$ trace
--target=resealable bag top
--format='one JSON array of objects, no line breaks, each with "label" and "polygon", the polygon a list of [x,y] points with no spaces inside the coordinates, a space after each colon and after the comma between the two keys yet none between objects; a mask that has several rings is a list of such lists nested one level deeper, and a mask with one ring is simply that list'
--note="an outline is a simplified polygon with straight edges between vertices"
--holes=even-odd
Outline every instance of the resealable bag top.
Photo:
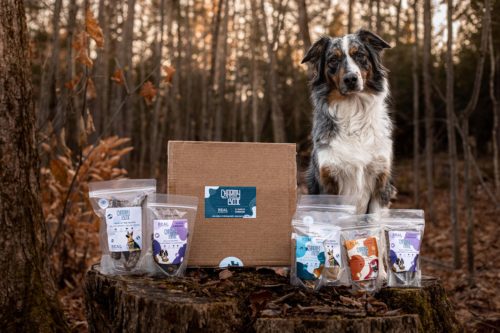
[{"label": "resealable bag top", "polygon": [[304,195],[299,198],[296,211],[292,219],[292,253],[291,284],[313,290],[317,290],[326,284],[333,285],[347,285],[349,280],[341,259],[340,229],[335,223],[341,218],[355,213],[355,209],[351,198],[343,196],[325,195]]},{"label": "resealable bag top", "polygon": [[385,245],[383,238],[382,228],[380,223],[378,214],[369,214],[367,215],[354,215],[343,218],[338,224],[341,229],[341,241],[343,248],[343,261],[348,268],[350,273],[351,284],[354,290],[361,290],[371,292],[377,292],[382,286],[386,276],[383,261]]},{"label": "resealable bag top", "polygon": [[387,268],[387,285],[390,287],[421,287],[420,252],[425,225],[425,216],[423,210],[394,209],[384,210],[380,213],[380,221],[384,230],[386,245],[386,252],[385,261]]},{"label": "resealable bag top", "polygon": [[100,228],[100,245],[102,253],[100,267],[102,274],[127,274],[140,272],[137,266],[143,249],[143,222],[145,221],[144,208],[145,201],[148,195],[156,192],[156,179],[120,179],[116,180],[89,183],[89,198],[95,213],[101,219]]},{"label": "resealable bag top", "polygon": [[194,227],[197,209],[198,197],[167,194],[153,194],[148,197],[146,205],[147,215],[147,221],[145,229],[144,255],[140,265],[142,270],[154,275],[157,273],[162,273],[169,276],[183,276],[188,263],[188,259]]}]

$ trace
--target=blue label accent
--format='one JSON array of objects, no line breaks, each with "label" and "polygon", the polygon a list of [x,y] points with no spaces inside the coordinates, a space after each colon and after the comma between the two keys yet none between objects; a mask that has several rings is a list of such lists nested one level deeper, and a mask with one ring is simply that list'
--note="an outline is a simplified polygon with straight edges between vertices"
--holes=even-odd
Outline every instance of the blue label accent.
[{"label": "blue label accent", "polygon": [[214,186],[205,186],[205,218],[256,218],[256,187],[244,187]]}]

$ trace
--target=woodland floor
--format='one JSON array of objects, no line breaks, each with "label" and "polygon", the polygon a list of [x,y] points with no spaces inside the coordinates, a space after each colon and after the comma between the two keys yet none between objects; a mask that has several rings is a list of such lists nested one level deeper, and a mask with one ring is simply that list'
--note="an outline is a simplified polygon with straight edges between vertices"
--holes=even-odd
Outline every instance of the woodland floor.
[{"label": "woodland floor", "polygon": [[[500,266],[499,262],[500,254],[500,230],[499,225],[500,221],[499,212],[491,201],[482,187],[478,183],[474,188],[474,204],[475,242],[474,246],[475,258],[475,286],[469,286],[469,276],[467,272],[466,232],[465,211],[462,206],[464,200],[460,197],[460,220],[462,232],[461,251],[463,268],[458,270],[451,269],[452,259],[452,245],[451,228],[449,220],[449,192],[447,188],[448,175],[445,160],[438,159],[436,171],[436,190],[434,202],[437,218],[435,224],[427,221],[422,252],[423,260],[422,264],[423,274],[441,278],[444,284],[451,301],[457,312],[457,316],[468,332],[500,332]],[[83,271],[75,274],[71,280],[64,280],[59,294],[62,305],[73,331],[80,332],[87,332],[87,323],[85,317],[85,306],[83,296]],[[394,174],[399,194],[393,208],[413,208],[411,160],[398,161]],[[96,251],[89,251],[87,264],[98,262],[100,254]],[[425,200],[425,191],[421,190],[421,207],[427,207]],[[422,188],[426,185],[422,176]],[[491,175],[489,171],[486,166],[486,174]],[[487,182],[490,187],[491,182]]]}]

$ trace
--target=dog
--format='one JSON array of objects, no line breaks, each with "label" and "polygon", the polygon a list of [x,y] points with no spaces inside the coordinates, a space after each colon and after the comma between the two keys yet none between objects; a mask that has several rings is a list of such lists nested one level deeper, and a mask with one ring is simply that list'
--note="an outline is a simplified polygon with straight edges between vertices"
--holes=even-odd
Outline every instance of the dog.
[{"label": "dog", "polygon": [[393,128],[386,103],[389,92],[386,68],[381,64],[381,54],[391,46],[379,36],[367,30],[362,30],[340,37],[323,36],[312,45],[303,58],[302,63],[312,63],[315,69],[315,74],[310,82],[311,98],[314,108],[312,136],[313,146],[311,161],[306,175],[309,194],[337,194],[351,196],[355,199],[357,214],[374,213],[389,205],[391,199],[395,197],[396,189],[392,184],[391,173],[393,154],[392,132]]},{"label": "dog", "polygon": [[134,240],[133,235],[133,231],[127,231],[126,236],[127,240],[127,244],[129,251],[133,251],[140,250],[140,247],[138,243]]}]

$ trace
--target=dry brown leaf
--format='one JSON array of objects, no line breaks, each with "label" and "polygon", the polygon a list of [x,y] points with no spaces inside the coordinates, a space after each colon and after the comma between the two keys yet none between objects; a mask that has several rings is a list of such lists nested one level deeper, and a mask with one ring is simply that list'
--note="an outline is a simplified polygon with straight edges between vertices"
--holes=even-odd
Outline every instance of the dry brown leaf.
[{"label": "dry brown leaf", "polygon": [[120,69],[116,69],[112,77],[111,76],[111,80],[115,82],[119,85],[124,85],[124,78],[123,71]]},{"label": "dry brown leaf", "polygon": [[233,273],[230,271],[226,269],[226,270],[221,271],[219,274],[219,279],[224,280],[229,278],[233,276]]},{"label": "dry brown leaf", "polygon": [[92,115],[91,114],[89,111],[89,109],[87,109],[86,112],[86,124],[85,126],[86,134],[89,135],[94,132],[95,132],[95,128]]},{"label": "dry brown leaf", "polygon": [[76,88],[80,81],[82,77],[82,73],[80,73],[77,75],[71,80],[65,83],[64,82],[64,86],[68,89],[73,91]]},{"label": "dry brown leaf", "polygon": [[82,50],[87,48],[88,40],[88,35],[85,31],[81,31],[74,36],[72,43],[72,48],[76,50],[78,54],[81,50]]},{"label": "dry brown leaf", "polygon": [[173,77],[176,71],[174,67],[170,66],[163,66],[163,70],[165,73],[165,77],[163,81],[168,84],[170,85],[173,79]]},{"label": "dry brown leaf", "polygon": [[92,68],[93,66],[93,62],[88,55],[88,54],[86,50],[81,50],[78,54],[75,59],[78,63],[82,64],[89,68]]},{"label": "dry brown leaf", "polygon": [[92,12],[93,11],[87,10],[85,19],[86,31],[91,38],[96,42],[97,47],[102,48],[104,45],[104,36],[102,30],[94,16]]},{"label": "dry brown leaf", "polygon": [[86,92],[87,99],[94,99],[97,97],[96,88],[94,83],[92,79],[90,78],[91,77],[87,78],[87,94]]},{"label": "dry brown leaf", "polygon": [[154,99],[157,94],[157,89],[156,89],[151,81],[146,81],[143,85],[141,89],[140,94],[144,99],[147,105],[151,105]]}]

